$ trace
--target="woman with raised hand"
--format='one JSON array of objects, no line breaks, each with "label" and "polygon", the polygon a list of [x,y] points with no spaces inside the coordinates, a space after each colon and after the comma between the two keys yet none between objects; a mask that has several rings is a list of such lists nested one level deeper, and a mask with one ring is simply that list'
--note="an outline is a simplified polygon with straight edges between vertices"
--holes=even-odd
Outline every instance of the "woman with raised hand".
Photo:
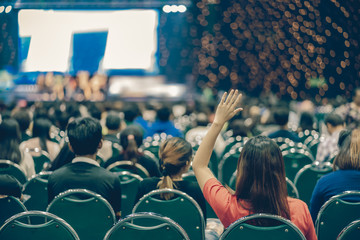
[{"label": "woman with raised hand", "polygon": [[237,91],[231,90],[229,94],[224,93],[218,106],[215,115],[214,121],[207,134],[204,138],[195,156],[192,166],[201,189],[206,199],[226,229],[232,223],[242,217],[256,213],[264,213],[278,215],[291,220],[302,232],[308,240],[317,239],[314,227],[307,205],[300,200],[291,198],[287,196],[287,188],[286,184],[284,164],[281,152],[276,143],[268,137],[262,136],[253,137],[245,144],[242,150],[238,161],[237,168],[236,187],[235,192],[231,192],[218,181],[208,167],[209,160],[217,137],[226,122],[243,109],[237,107],[241,99],[241,95]]}]

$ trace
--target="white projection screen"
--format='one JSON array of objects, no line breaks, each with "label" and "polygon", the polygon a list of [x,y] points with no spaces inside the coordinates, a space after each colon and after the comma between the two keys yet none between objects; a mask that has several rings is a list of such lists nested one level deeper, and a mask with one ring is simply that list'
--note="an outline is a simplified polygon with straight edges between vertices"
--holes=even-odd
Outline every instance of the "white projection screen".
[{"label": "white projection screen", "polygon": [[158,10],[142,10],[137,10],[20,10],[18,17],[19,22],[20,54],[21,72],[46,72],[50,71],[65,72],[75,72],[79,70],[88,70],[92,72],[105,72],[109,70],[122,70],[130,72],[135,70],[153,74],[158,70],[158,36],[159,14]]}]

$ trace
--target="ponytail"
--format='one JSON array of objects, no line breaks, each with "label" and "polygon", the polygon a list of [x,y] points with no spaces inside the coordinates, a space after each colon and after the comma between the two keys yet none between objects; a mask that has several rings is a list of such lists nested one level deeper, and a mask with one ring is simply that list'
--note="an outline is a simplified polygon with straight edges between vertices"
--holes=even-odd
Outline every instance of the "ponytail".
[{"label": "ponytail", "polygon": [[138,154],[138,146],[135,140],[134,135],[131,134],[127,136],[128,144],[125,150],[125,154],[126,158],[132,162],[132,163],[134,167],[138,160],[138,158],[137,160]]},{"label": "ponytail", "polygon": [[[157,186],[157,188],[162,189],[166,189],[164,188],[170,189],[174,189],[174,183],[171,177],[166,169],[165,165],[163,165],[162,168],[163,171],[162,172],[163,177],[161,179],[158,183]],[[159,195],[161,196],[160,197],[166,200],[172,199],[173,195],[172,193],[163,193]]]}]

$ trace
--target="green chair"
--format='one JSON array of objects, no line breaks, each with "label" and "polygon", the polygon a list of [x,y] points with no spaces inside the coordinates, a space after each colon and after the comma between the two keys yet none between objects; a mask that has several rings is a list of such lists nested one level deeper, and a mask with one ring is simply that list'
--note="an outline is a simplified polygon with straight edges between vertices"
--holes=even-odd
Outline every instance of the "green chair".
[{"label": "green chair", "polygon": [[244,145],[245,143],[249,138],[247,137],[235,136],[237,137],[229,137],[225,142],[226,145],[224,151],[223,150],[223,155],[224,155],[230,151],[236,144],[240,144],[240,146],[239,147]]},{"label": "green chair", "polygon": [[310,152],[306,151],[303,149],[298,149],[292,148],[290,149],[282,152],[283,158],[284,160],[286,177],[287,177],[292,181],[294,181],[295,176],[298,171],[306,165],[308,164],[312,164],[314,160],[314,159]]},{"label": "green chair", "polygon": [[11,196],[8,196],[0,198],[0,226],[3,225],[3,224],[7,219],[16,214],[27,211],[26,207],[24,205],[18,198]]},{"label": "green chair", "polygon": [[144,140],[142,147],[141,145],[142,150],[146,150],[149,151],[155,155],[155,157],[159,159],[159,154],[158,156],[160,146],[162,142],[163,142],[167,139],[173,137],[164,133],[160,133],[162,134],[155,134],[152,136],[150,136],[145,139]]},{"label": "green chair", "polygon": [[[297,226],[295,225],[289,220],[279,216],[267,214],[260,213],[251,215],[241,218],[230,225],[224,232],[220,237],[220,240],[264,240],[262,239],[271,240],[307,240]],[[266,226],[262,226],[259,224],[254,225],[254,224],[262,221],[266,222]]]},{"label": "green chair", "polygon": [[27,182],[25,184],[23,187],[23,195],[24,201],[23,201],[25,205],[28,210],[34,210],[45,211],[48,205],[48,195],[47,186],[49,174],[50,176],[52,172],[40,172],[39,174],[35,175]]},{"label": "green chair", "polygon": [[100,195],[85,189],[71,189],[59,194],[48,206],[47,211],[62,218],[73,227],[81,239],[90,240],[98,240],[103,239],[107,231],[112,227],[115,222],[115,214],[110,204],[102,197]]},{"label": "green chair", "polygon": [[352,222],[343,229],[337,238],[337,240],[356,240],[360,239],[360,216],[359,219],[355,221]]},{"label": "green chair", "polygon": [[[152,213],[135,213],[137,214],[132,214],[121,220],[108,231],[104,239],[105,240],[118,240],[120,239],[129,240],[160,239],[165,240],[190,240],[190,239],[182,227],[177,224],[176,222],[169,218]],[[144,222],[145,220],[147,223],[145,226],[138,223]]]},{"label": "green chair", "polygon": [[[299,198],[299,194],[297,189],[293,182],[286,177],[287,187],[288,196],[295,198]],[[237,171],[235,171],[232,175],[231,180],[230,178],[229,186],[231,189],[235,190],[236,184],[236,179]]]},{"label": "green chair", "polygon": [[335,240],[342,230],[350,223],[355,220],[359,219],[360,215],[360,191],[347,191],[343,193],[335,196],[334,196],[327,201],[321,208],[317,216],[315,223],[315,229],[319,240]]},{"label": "green chair", "polygon": [[309,164],[304,166],[304,167],[299,170],[295,177],[294,183],[299,193],[299,198],[305,202],[309,207],[312,194],[313,191],[318,180],[323,176],[333,171],[332,166],[332,164],[328,163],[321,164],[318,162],[314,162],[313,164]]},{"label": "green chair", "polygon": [[[202,211],[199,205],[195,200],[185,193],[177,190],[171,189],[158,189],[160,190],[155,190],[145,195],[138,201],[133,209],[133,213],[146,212],[153,212],[170,218],[176,222],[185,230],[188,235],[190,239],[205,240],[205,223]],[[171,193],[175,196],[169,200],[164,200],[159,196],[164,193]]]},{"label": "green chair", "polygon": [[126,215],[130,214],[134,206],[138,187],[140,183],[143,179],[138,175],[125,171],[121,172],[119,172],[118,175],[120,179],[121,185],[122,198],[121,203],[121,212],[122,216],[126,216]]},{"label": "green chair", "polygon": [[148,171],[141,165],[137,163],[135,163],[135,165],[130,161],[117,161],[108,166],[106,169],[112,172],[118,172],[127,171],[138,175],[142,178],[146,178],[151,176],[150,175]]},{"label": "green chair", "polygon": [[24,184],[27,180],[27,178],[25,174],[19,165],[9,160],[0,160],[0,174],[6,174],[10,175],[14,177],[22,184]]},{"label": "green chair", "polygon": [[[215,176],[219,175],[218,174],[218,158],[215,151],[213,149],[211,156],[210,155],[209,167]],[[195,142],[191,142],[191,144],[193,148],[194,154],[195,154],[199,147],[202,140],[201,141]]]},{"label": "green chair", "polygon": [[224,156],[220,161],[218,167],[218,177],[220,181],[224,184],[230,185],[230,181],[232,174],[236,171],[237,167],[238,160],[240,156],[240,152],[242,151],[242,146],[237,148],[233,148],[227,153]]},{"label": "green chair", "polygon": [[[44,212],[38,211],[29,211],[27,212],[19,213],[7,220],[5,224],[0,228],[0,239],[13,240],[25,239],[30,240],[50,240],[48,239],[57,240],[80,240],[74,229],[67,223],[62,219],[52,214]],[[43,218],[43,224],[31,224],[31,218]]]},{"label": "green chair", "polygon": [[32,157],[34,162],[35,173],[39,173],[48,167],[51,163],[50,157],[49,153],[39,148],[26,148],[25,151],[29,153]]}]

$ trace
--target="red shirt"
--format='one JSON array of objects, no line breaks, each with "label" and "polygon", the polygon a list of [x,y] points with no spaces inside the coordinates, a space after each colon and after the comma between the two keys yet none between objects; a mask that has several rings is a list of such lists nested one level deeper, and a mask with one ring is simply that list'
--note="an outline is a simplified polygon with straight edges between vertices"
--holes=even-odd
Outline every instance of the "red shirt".
[{"label": "red shirt", "polygon": [[[252,214],[249,210],[249,203],[243,200],[238,201],[235,195],[233,195],[215,178],[210,178],[205,184],[203,191],[204,196],[226,229],[231,223],[232,223],[241,218],[248,215]],[[317,238],[314,227],[312,219],[307,206],[302,200],[296,199],[288,197],[288,205],[289,203],[291,221],[302,231],[307,240],[316,240]]]}]

